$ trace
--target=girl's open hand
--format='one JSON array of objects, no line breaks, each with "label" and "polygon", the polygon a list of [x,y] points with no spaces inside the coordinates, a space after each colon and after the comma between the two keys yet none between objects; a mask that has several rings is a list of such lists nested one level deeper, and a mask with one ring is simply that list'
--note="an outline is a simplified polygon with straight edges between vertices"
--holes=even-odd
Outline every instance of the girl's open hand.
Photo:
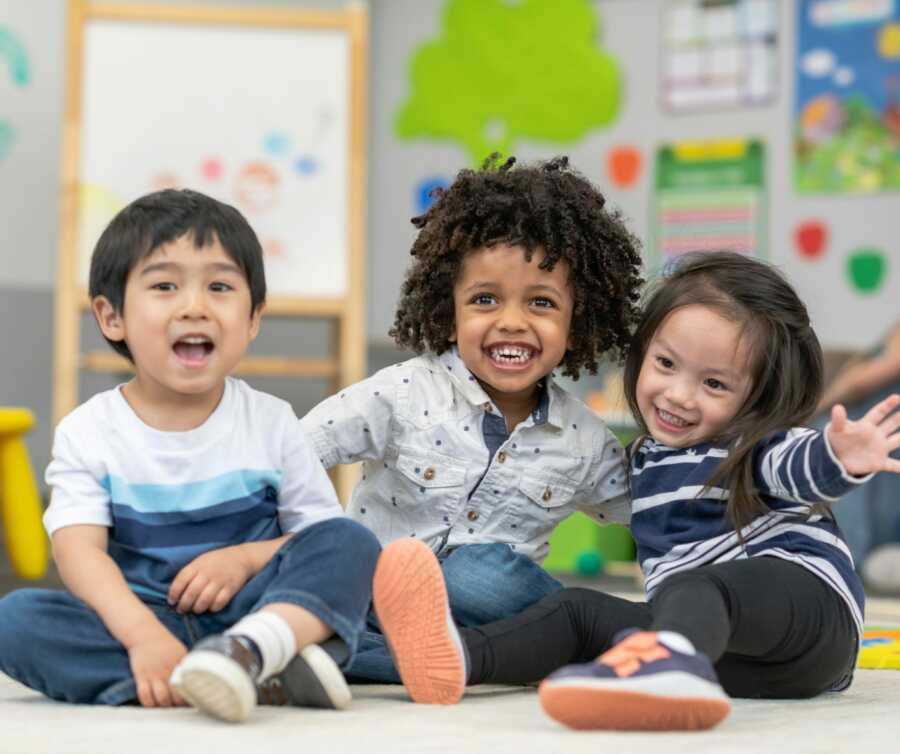
[{"label": "girl's open hand", "polygon": [[858,421],[849,421],[845,408],[839,404],[834,406],[831,413],[831,421],[826,430],[829,443],[839,461],[850,474],[861,476],[882,471],[900,473],[900,460],[889,457],[890,453],[900,447],[900,413],[897,409],[900,404],[900,394],[893,394],[873,407]]}]

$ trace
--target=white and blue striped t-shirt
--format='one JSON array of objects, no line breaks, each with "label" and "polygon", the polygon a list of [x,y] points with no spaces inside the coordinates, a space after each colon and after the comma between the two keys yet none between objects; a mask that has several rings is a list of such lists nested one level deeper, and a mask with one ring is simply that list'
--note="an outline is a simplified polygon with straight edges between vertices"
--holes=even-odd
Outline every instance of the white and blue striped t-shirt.
[{"label": "white and blue striped t-shirt", "polygon": [[202,426],[186,432],[166,432],[151,428],[139,419],[123,396],[120,387],[96,395],[63,419],[56,429],[52,459],[45,476],[53,494],[43,522],[49,534],[65,526],[85,524],[109,527],[108,550],[133,590],[146,598],[164,600],[172,580],[182,567],[204,552],[246,542],[273,539],[343,513],[331,484],[289,404],[273,396],[254,390],[242,381],[228,377],[220,403]]},{"label": "white and blue striped t-shirt", "polygon": [[823,433],[808,429],[794,429],[772,435],[759,443],[754,452],[754,481],[761,499],[769,509],[742,529],[743,544],[726,515],[727,489],[706,486],[728,454],[726,449],[706,443],[676,450],[647,438],[631,455],[630,467],[632,499],[631,531],[635,539],[648,599],[668,576],[708,564],[766,555],[794,562],[821,578],[843,598],[851,613],[861,637],[865,595],[849,551],[836,522],[830,516],[810,515],[811,504],[834,501],[852,487],[870,478],[849,476],[835,457]]}]

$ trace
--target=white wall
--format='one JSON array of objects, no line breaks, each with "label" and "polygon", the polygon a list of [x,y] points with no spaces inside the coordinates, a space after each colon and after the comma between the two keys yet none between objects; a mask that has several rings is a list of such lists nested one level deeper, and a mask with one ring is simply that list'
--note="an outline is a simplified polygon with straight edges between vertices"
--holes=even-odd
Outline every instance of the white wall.
[{"label": "white wall", "polygon": [[[597,0],[594,5],[602,21],[602,38],[597,41],[621,63],[625,80],[624,102],[617,120],[606,130],[596,131],[575,145],[522,144],[515,154],[525,160],[565,153],[590,178],[601,185],[610,201],[624,211],[634,232],[644,241],[648,238],[655,147],[661,143],[685,139],[759,137],[766,143],[769,213],[768,258],[786,272],[807,304],[824,346],[837,349],[869,347],[900,314],[900,252],[896,230],[900,196],[897,192],[867,195],[799,196],[793,192],[791,138],[795,59],[795,0],[780,1],[778,96],[769,106],[679,116],[662,111],[658,89],[661,37],[660,21],[665,0]],[[422,42],[438,34],[443,3],[438,0],[386,0],[374,3],[373,28],[371,175],[370,248],[373,260],[370,266],[369,338],[375,340],[386,337],[413,233],[408,219],[413,214],[412,187],[424,175],[443,174],[451,177],[469,159],[461,148],[447,143],[401,142],[393,137],[393,118],[408,94],[407,59]],[[889,278],[879,292],[862,298],[848,286],[843,269],[843,255],[862,245],[881,247],[889,258]],[[638,185],[627,190],[606,187],[603,165],[607,149],[623,142],[642,147],[645,169]],[[829,258],[818,264],[802,260],[793,250],[793,227],[807,218],[826,219],[832,231]]]},{"label": "white wall", "polygon": [[[896,240],[898,194],[851,197],[796,197],[790,182],[790,118],[793,84],[794,0],[782,1],[780,90],[771,106],[698,116],[675,116],[663,113],[658,105],[657,82],[660,13],[664,0],[598,0],[595,4],[604,24],[602,44],[618,58],[625,71],[626,99],[618,120],[607,130],[594,133],[575,146],[556,147],[525,143],[516,151],[524,160],[565,152],[582,171],[602,185],[605,148],[622,140],[641,145],[651,163],[655,144],[676,139],[733,136],[759,136],[767,142],[771,258],[784,267],[807,300],[815,318],[837,323],[819,334],[829,346],[869,346],[900,311],[900,255]],[[46,464],[50,441],[50,371],[52,367],[52,304],[58,236],[59,162],[63,84],[65,5],[63,0],[0,0],[0,24],[12,27],[24,40],[31,62],[32,81],[27,88],[13,88],[0,61],[0,118],[11,119],[20,135],[17,145],[0,165],[0,404],[30,406],[38,415],[41,427],[28,438],[37,468]],[[411,193],[419,177],[440,173],[451,177],[469,159],[457,145],[398,141],[393,134],[394,113],[408,94],[407,61],[418,45],[438,34],[444,0],[370,0],[368,243],[367,323],[369,343],[385,346],[414,230],[408,220],[416,211]],[[792,253],[790,235],[796,220],[809,216],[826,217],[832,226],[834,252],[865,243],[888,249],[894,269],[891,279],[860,317],[842,317],[843,277],[818,276]],[[646,171],[638,185],[628,191],[609,190],[609,196],[628,216],[637,235],[647,236],[651,173]],[[303,413],[321,396],[322,385],[295,384],[277,387]],[[276,348],[301,338],[327,345],[329,334],[267,327],[266,338]],[[336,8],[348,4],[343,0],[231,0],[237,4]],[[108,387],[112,378],[85,378],[84,392]],[[392,351],[370,351],[382,361],[392,359]],[[220,4],[225,0],[204,0],[204,4]],[[85,322],[85,333],[93,333],[91,323]]]}]

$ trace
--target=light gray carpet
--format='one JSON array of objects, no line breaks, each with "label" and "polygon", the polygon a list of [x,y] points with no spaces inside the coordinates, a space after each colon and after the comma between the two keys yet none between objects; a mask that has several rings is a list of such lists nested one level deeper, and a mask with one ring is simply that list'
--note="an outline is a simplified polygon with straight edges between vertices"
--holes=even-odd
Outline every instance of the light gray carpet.
[{"label": "light gray carpet", "polygon": [[52,702],[0,675],[0,753],[5,754],[143,754],[187,753],[192,754],[296,754],[426,754],[437,751],[458,754],[727,754],[774,752],[780,754],[879,753],[900,752],[900,670],[858,671],[853,688],[841,694],[828,694],[812,700],[783,702],[736,700],[731,716],[714,730],[702,733],[661,734],[572,732],[557,725],[542,714],[534,690],[487,687],[472,689],[457,707],[412,705],[400,686],[353,686],[354,704],[348,712],[260,707],[249,722],[237,726],[211,720],[190,709],[160,710],[74,706]]}]

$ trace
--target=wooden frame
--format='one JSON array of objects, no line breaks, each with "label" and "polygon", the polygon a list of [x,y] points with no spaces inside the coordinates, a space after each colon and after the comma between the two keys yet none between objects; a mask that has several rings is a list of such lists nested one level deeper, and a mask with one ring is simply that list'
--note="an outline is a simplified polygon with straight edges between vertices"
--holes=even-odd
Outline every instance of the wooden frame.
[{"label": "wooden frame", "polygon": [[[365,378],[364,305],[365,256],[364,251],[365,199],[366,66],[368,42],[368,14],[364,6],[351,6],[341,11],[292,10],[225,7],[192,7],[153,5],[129,5],[79,0],[71,0],[68,5],[66,79],[61,165],[61,198],[60,243],[56,288],[54,350],[55,362],[53,398],[54,423],[77,406],[80,370],[120,373],[131,371],[130,363],[110,351],[81,353],[79,332],[81,315],[91,309],[87,293],[77,279],[78,190],[80,178],[83,80],[82,73],[85,25],[92,20],[182,23],[340,30],[348,35],[348,194],[347,198],[348,246],[346,289],[342,297],[269,297],[266,308],[266,317],[327,319],[336,325],[332,357],[321,359],[305,359],[274,356],[244,358],[235,372],[239,375],[329,378],[332,391]],[[358,472],[353,466],[340,466],[336,474],[339,497],[346,503]]]}]

